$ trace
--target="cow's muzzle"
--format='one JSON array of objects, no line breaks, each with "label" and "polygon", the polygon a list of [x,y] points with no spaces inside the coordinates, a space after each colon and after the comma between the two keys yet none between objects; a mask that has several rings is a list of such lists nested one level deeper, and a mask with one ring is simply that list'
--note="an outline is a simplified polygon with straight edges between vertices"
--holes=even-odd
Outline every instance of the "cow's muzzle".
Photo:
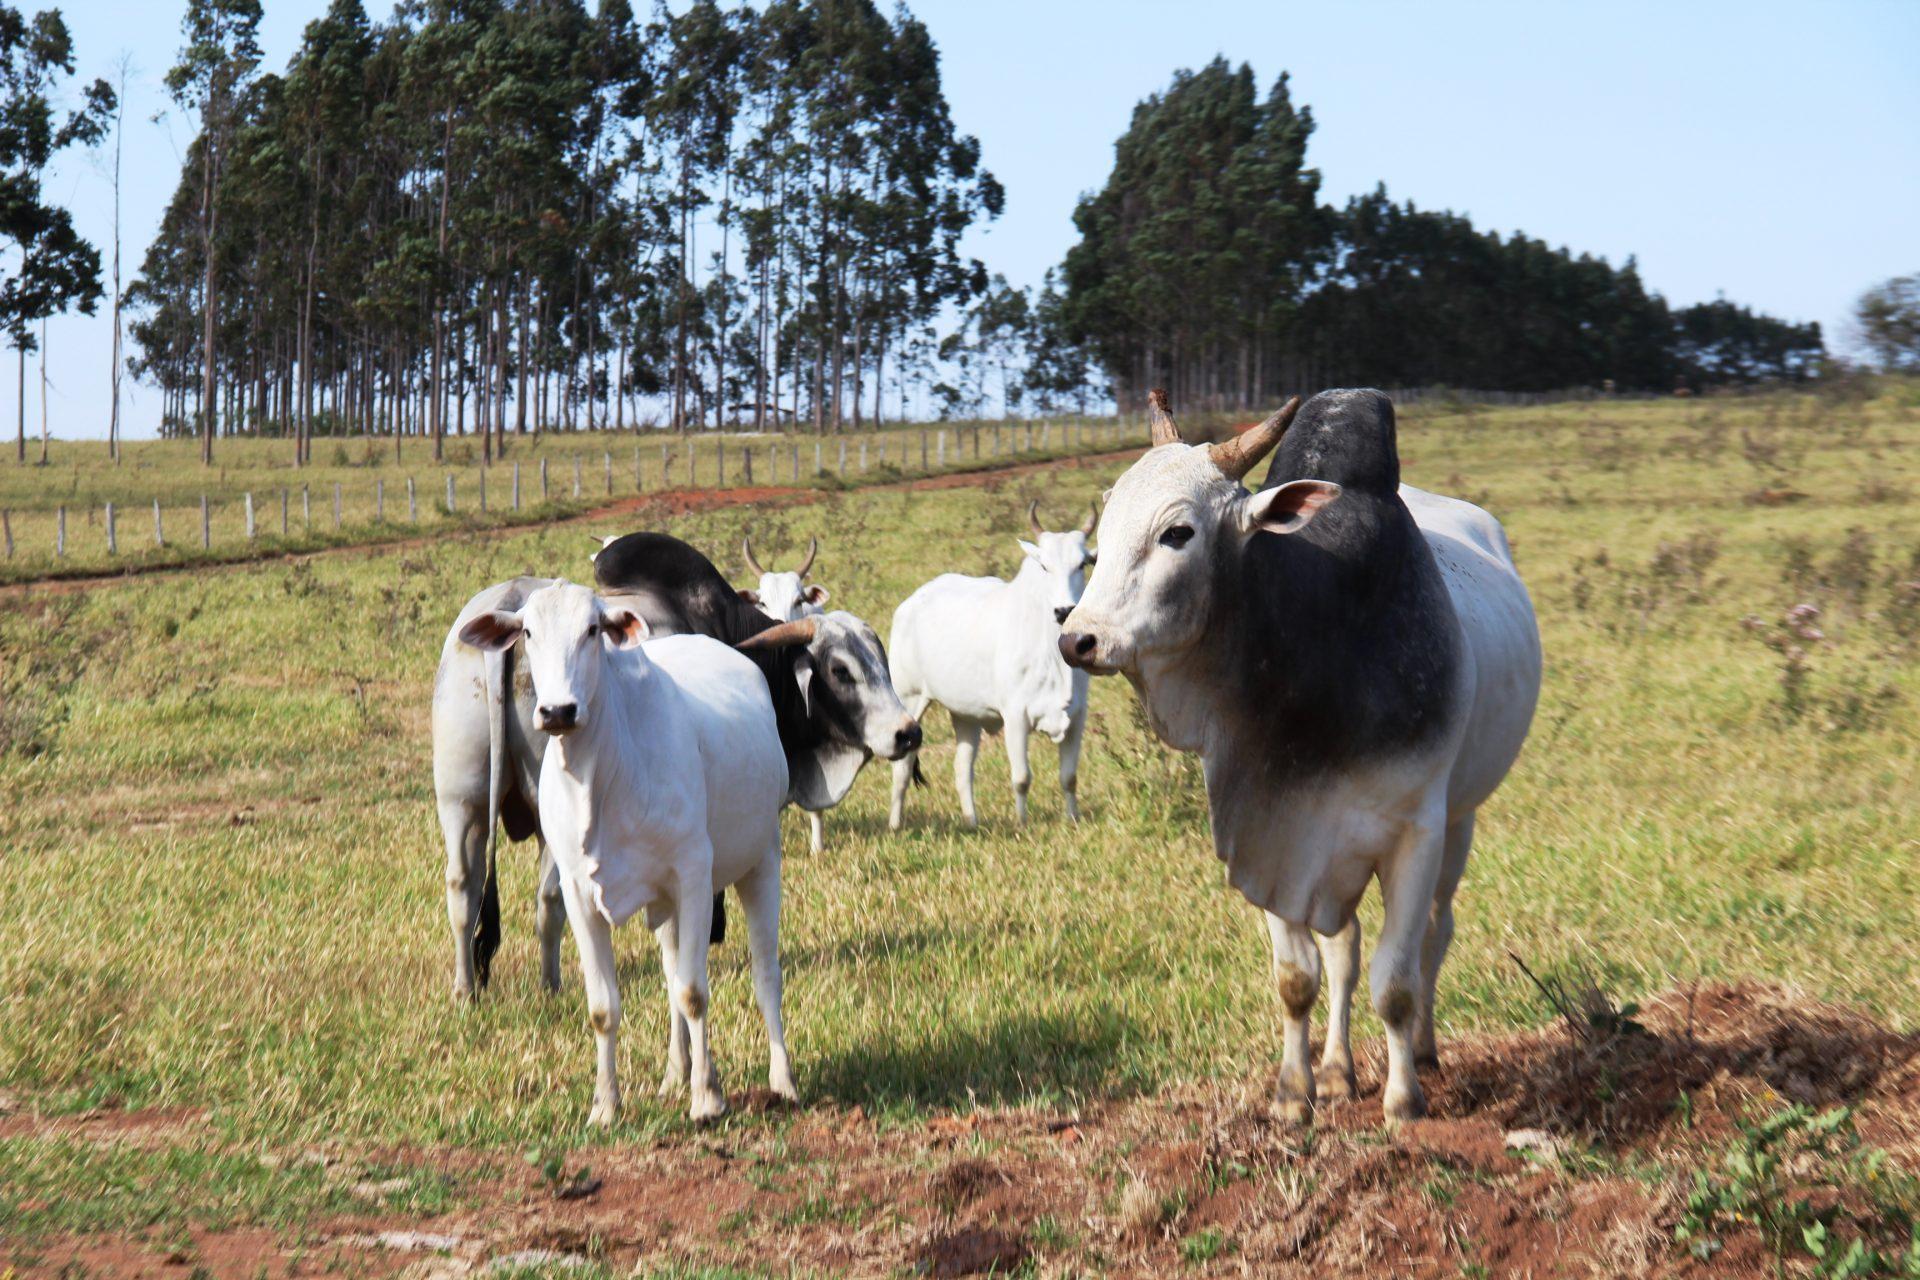
[{"label": "cow's muzzle", "polygon": [[535,726],[538,730],[551,734],[564,734],[579,727],[578,703],[538,705],[535,709]]},{"label": "cow's muzzle", "polygon": [[893,751],[887,758],[891,760],[900,760],[922,746],[923,736],[922,729],[916,721],[909,720],[893,735]]}]

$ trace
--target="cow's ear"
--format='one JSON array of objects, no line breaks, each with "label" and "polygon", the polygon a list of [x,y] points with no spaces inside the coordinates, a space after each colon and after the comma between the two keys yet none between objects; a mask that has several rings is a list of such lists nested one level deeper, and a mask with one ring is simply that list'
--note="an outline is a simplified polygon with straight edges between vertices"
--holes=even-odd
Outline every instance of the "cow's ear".
[{"label": "cow's ear", "polygon": [[1025,555],[1032,558],[1037,562],[1041,562],[1042,553],[1037,545],[1021,538],[1018,542]]},{"label": "cow's ear", "polygon": [[806,650],[802,649],[796,653],[793,666],[794,677],[801,695],[804,714],[810,717],[813,711],[811,699],[811,686],[814,670],[811,656]]},{"label": "cow's ear", "polygon": [[520,613],[511,611],[495,610],[480,614],[463,625],[459,633],[460,641],[480,650],[497,651],[509,648],[522,634],[523,628]]},{"label": "cow's ear", "polygon": [[615,648],[624,649],[632,648],[643,642],[651,632],[648,625],[637,613],[625,608],[607,609],[602,615],[601,624],[608,640]]},{"label": "cow's ear", "polygon": [[807,587],[803,593],[806,600],[816,606],[823,606],[831,596],[825,587],[814,583]]},{"label": "cow's ear", "polygon": [[762,600],[757,590],[743,588],[737,590],[737,594],[740,599],[756,607],[761,606]]},{"label": "cow's ear", "polygon": [[1261,531],[1279,534],[1292,534],[1305,527],[1320,510],[1340,497],[1342,490],[1338,484],[1320,480],[1303,479],[1292,481],[1252,495],[1242,507],[1241,521],[1243,533],[1250,534]]}]

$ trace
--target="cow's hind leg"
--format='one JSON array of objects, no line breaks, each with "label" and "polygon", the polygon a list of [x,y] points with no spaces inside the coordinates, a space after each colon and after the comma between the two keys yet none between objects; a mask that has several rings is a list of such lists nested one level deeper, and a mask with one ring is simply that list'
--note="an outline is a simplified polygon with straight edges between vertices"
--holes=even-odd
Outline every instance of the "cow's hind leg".
[{"label": "cow's hind leg", "polygon": [[977,828],[978,823],[974,789],[974,771],[983,728],[979,721],[964,718],[956,714],[951,716],[955,740],[955,751],[953,764],[954,778],[964,820],[969,828]]},{"label": "cow's hind leg", "polygon": [[[918,772],[918,749],[893,762],[893,775],[889,827],[889,831],[898,831],[903,827],[905,801],[908,788]],[[924,694],[902,695],[902,702],[909,714],[918,722],[931,702]]]},{"label": "cow's hind leg", "polygon": [[1303,1124],[1312,1118],[1315,1096],[1315,1081],[1310,1065],[1311,1016],[1320,985],[1320,959],[1310,930],[1265,912],[1273,950],[1273,971],[1283,1016],[1283,1054],[1275,1103],[1276,1112],[1286,1121]]},{"label": "cow's hind leg", "polygon": [[770,1050],[769,1087],[774,1093],[792,1103],[798,1100],[785,1040],[782,1012],[782,973],[778,945],[781,899],[780,854],[776,847],[761,866],[740,881],[737,890],[747,917],[751,969],[755,997],[766,1026]]},{"label": "cow's hind leg", "polygon": [[1438,803],[1428,806],[1429,818],[1409,823],[1399,845],[1380,870],[1384,915],[1382,930],[1371,961],[1370,982],[1373,1005],[1385,1028],[1388,1051],[1388,1078],[1383,1094],[1384,1114],[1389,1121],[1415,1119],[1426,1114],[1426,1102],[1416,1074],[1414,1043],[1420,1000],[1425,989],[1421,969],[1421,956],[1443,855],[1444,815]]},{"label": "cow's hind leg", "polygon": [[1014,799],[1016,824],[1024,825],[1027,818],[1027,802],[1031,779],[1029,760],[1029,741],[1030,727],[1023,713],[1015,712],[1004,717],[1006,746]]},{"label": "cow's hind leg", "polygon": [[687,1086],[690,1075],[688,1048],[688,1031],[685,1018],[674,996],[678,965],[678,920],[670,914],[655,932],[660,949],[664,988],[668,997],[669,1021],[669,1040],[666,1061],[657,1094],[662,1098],[671,1098]]},{"label": "cow's hind leg", "polygon": [[441,802],[439,811],[447,857],[445,880],[448,919],[454,943],[454,969],[452,989],[455,999],[471,999],[480,983],[476,983],[475,934],[482,915],[482,900],[485,892],[488,833],[484,801],[479,809],[458,800]]},{"label": "cow's hind leg", "polygon": [[562,878],[562,889],[580,957],[591,1026],[596,1036],[597,1068],[594,1099],[588,1123],[603,1127],[611,1126],[619,1114],[621,1103],[616,1071],[617,1039],[621,1010],[610,925],[571,876]]},{"label": "cow's hind leg", "polygon": [[1435,1033],[1434,1016],[1438,977],[1454,935],[1452,900],[1464,873],[1473,840],[1475,816],[1471,812],[1447,827],[1442,863],[1422,949],[1422,974],[1424,985],[1415,1036],[1415,1061],[1417,1066],[1437,1067],[1439,1063]]},{"label": "cow's hind leg", "polygon": [[542,982],[547,992],[558,992],[561,986],[561,938],[566,926],[566,912],[558,869],[550,849],[542,838],[540,842],[539,886],[536,905],[536,929],[539,942]]},{"label": "cow's hind leg", "polygon": [[1355,1069],[1351,1046],[1351,1010],[1358,979],[1361,937],[1357,916],[1335,935],[1315,935],[1328,986],[1329,1012],[1325,1044],[1316,1076],[1319,1095],[1329,1099],[1350,1099],[1356,1095]]},{"label": "cow's hind leg", "polygon": [[712,907],[711,889],[704,885],[685,885],[678,906],[678,950],[672,1000],[686,1020],[690,1066],[690,1118],[697,1122],[717,1118],[728,1108],[711,1055],[706,1016],[709,1003],[707,956]]}]

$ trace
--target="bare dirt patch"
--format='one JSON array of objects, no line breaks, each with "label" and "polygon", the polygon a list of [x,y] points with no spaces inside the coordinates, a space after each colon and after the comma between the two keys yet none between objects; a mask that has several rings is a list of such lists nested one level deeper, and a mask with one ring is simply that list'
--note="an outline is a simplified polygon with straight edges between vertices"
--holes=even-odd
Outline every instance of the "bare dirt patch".
[{"label": "bare dirt patch", "polygon": [[[859,1109],[821,1100],[782,1117],[651,1142],[577,1151],[599,1185],[565,1196],[530,1169],[498,1176],[465,1151],[380,1151],[382,1162],[434,1166],[465,1185],[467,1208],[429,1219],[357,1218],[303,1225],[298,1231],[194,1233],[192,1265],[214,1276],[284,1275],[331,1255],[369,1275],[466,1276],[503,1257],[596,1260],[622,1274],[641,1263],[688,1260],[854,1276],[1003,1274],[1026,1265],[1121,1275],[1195,1274],[1460,1276],[1759,1276],[1780,1274],[1781,1262],[1753,1231],[1729,1233],[1709,1260],[1681,1251],[1674,1239],[1692,1169],[1710,1167],[1737,1122],[1793,1102],[1855,1107],[1861,1135],[1911,1172],[1920,1144],[1920,1036],[1893,1032],[1857,1012],[1807,1001],[1779,988],[1738,984],[1667,994],[1638,1017],[1639,1030],[1604,1052],[1557,1027],[1517,1036],[1463,1039],[1443,1046],[1447,1065],[1426,1078],[1435,1118],[1385,1130],[1375,1080],[1363,1072],[1360,1100],[1325,1106],[1313,1131],[1290,1128],[1268,1115],[1266,1088],[1192,1087],[1145,1099],[1092,1103],[1073,1116],[1013,1109],[936,1115],[910,1126],[878,1127]],[[73,1258],[110,1274],[182,1274],[148,1238],[73,1238],[29,1261],[21,1274],[52,1274]],[[0,1115],[0,1135],[49,1122],[101,1140],[142,1140],[200,1122],[190,1111],[38,1120]]]}]

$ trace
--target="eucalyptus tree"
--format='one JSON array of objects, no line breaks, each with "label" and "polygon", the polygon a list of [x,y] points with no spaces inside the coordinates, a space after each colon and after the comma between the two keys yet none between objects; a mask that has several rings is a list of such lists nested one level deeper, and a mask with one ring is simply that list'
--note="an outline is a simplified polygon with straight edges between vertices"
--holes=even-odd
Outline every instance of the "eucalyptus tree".
[{"label": "eucalyptus tree", "polygon": [[73,306],[91,315],[101,293],[99,253],[73,229],[70,211],[48,202],[44,190],[44,172],[59,152],[74,144],[93,145],[101,139],[117,107],[116,95],[103,79],[85,87],[80,107],[62,116],[55,99],[75,68],[71,36],[57,8],[28,16],[10,4],[0,3],[0,232],[20,254],[16,267],[0,279],[0,327],[18,355],[17,461],[25,464],[25,357],[36,345],[33,326]]}]

